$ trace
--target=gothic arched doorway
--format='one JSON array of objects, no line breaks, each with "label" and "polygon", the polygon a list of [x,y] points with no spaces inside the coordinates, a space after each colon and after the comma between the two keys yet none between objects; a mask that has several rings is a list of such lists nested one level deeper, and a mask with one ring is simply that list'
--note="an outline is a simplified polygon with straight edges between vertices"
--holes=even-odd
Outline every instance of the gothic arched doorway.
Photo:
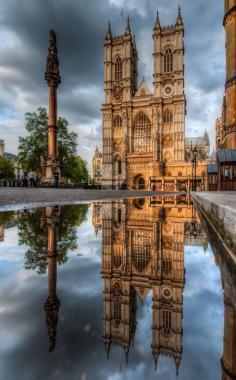
[{"label": "gothic arched doorway", "polygon": [[144,177],[140,174],[136,176],[135,177],[133,181],[133,188],[135,189],[144,190],[145,188],[145,181]]}]

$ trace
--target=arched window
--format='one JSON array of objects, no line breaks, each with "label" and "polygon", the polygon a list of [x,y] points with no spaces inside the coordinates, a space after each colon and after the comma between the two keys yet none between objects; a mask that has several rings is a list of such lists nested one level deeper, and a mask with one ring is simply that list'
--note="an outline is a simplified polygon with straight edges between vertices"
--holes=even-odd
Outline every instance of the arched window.
[{"label": "arched window", "polygon": [[168,310],[163,310],[162,313],[162,317],[164,333],[167,335],[171,334],[170,333],[171,328],[172,330],[172,312]]},{"label": "arched window", "polygon": [[116,81],[122,80],[122,62],[120,57],[118,56],[115,61],[115,80],[118,80]]},{"label": "arched window", "polygon": [[121,256],[119,255],[113,255],[112,258],[112,260],[114,267],[119,268],[121,264]]},{"label": "arched window", "polygon": [[122,118],[120,116],[116,116],[113,121],[113,125],[115,128],[118,127],[122,127]]},{"label": "arched window", "polygon": [[113,301],[112,306],[112,312],[113,320],[115,324],[116,325],[118,326],[121,320],[121,302],[119,301]]},{"label": "arched window", "polygon": [[172,123],[173,121],[173,116],[172,112],[168,109],[167,108],[164,112],[163,117],[163,122],[164,124],[168,123]]},{"label": "arched window", "polygon": [[117,170],[119,175],[121,174],[121,169],[122,165],[121,164],[121,160],[118,160],[117,165],[118,166]]},{"label": "arched window", "polygon": [[167,48],[164,54],[164,72],[167,73],[172,72],[173,70],[173,54],[170,48]]},{"label": "arched window", "polygon": [[132,252],[133,262],[136,268],[139,272],[143,272],[148,265],[150,261],[151,257],[151,235],[149,231],[146,231],[138,230],[133,232],[132,237]]},{"label": "arched window", "polygon": [[171,260],[167,259],[163,259],[162,262],[162,267],[163,273],[167,275],[170,274],[170,273],[172,269],[172,264]]},{"label": "arched window", "polygon": [[133,151],[136,152],[140,152],[147,153],[152,152],[152,148],[151,129],[151,124],[149,120],[145,114],[144,113],[140,113],[136,119],[134,124],[133,139]]},{"label": "arched window", "polygon": [[114,160],[114,174],[117,175],[121,175],[122,171],[122,163],[121,159],[119,155],[117,155]]}]

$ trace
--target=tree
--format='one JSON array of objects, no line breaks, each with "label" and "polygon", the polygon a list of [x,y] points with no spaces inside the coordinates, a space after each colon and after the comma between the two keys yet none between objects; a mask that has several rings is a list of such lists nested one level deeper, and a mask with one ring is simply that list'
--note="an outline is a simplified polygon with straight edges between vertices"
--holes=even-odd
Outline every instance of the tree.
[{"label": "tree", "polygon": [[11,180],[15,178],[14,172],[14,168],[12,162],[9,160],[1,156],[0,157],[0,180],[4,179],[9,180]]},{"label": "tree", "polygon": [[78,184],[82,182],[88,182],[89,176],[89,174],[87,168],[87,162],[84,160],[79,156],[74,156],[65,163],[63,172],[65,177],[66,178],[70,179],[74,184]]},{"label": "tree", "polygon": [[[29,136],[23,137],[19,137],[19,153],[18,155],[19,161],[25,170],[31,170],[35,171],[39,174],[41,174],[41,157],[45,160],[47,159],[48,145],[48,117],[46,108],[39,107],[35,113],[28,112],[25,116],[26,124],[25,126]],[[76,154],[77,140],[77,134],[68,130],[69,122],[65,119],[60,117],[58,120],[58,155],[62,158],[66,165],[69,160]]]},{"label": "tree", "polygon": [[[41,222],[44,214],[44,208],[38,208],[22,214],[19,219],[18,228],[19,244],[28,246],[28,247],[25,253],[25,269],[33,269],[39,274],[45,273],[47,268],[47,258],[48,254],[47,247],[48,232],[47,227]],[[88,205],[74,205],[72,206],[67,206],[61,207],[60,220],[57,230],[58,230],[57,239],[57,260],[58,264],[64,264],[68,259],[68,250],[72,251],[77,249],[77,242],[76,227],[78,227],[86,220],[86,216],[88,209]]]}]

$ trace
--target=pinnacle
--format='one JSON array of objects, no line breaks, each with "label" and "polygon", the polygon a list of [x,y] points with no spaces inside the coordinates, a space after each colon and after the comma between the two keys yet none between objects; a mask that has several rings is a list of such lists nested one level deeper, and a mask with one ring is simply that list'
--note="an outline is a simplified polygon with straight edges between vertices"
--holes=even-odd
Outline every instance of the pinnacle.
[{"label": "pinnacle", "polygon": [[131,33],[130,20],[128,16],[127,20],[127,24],[125,32],[126,35],[130,35]]},{"label": "pinnacle", "polygon": [[183,23],[182,15],[181,12],[181,8],[179,4],[178,9],[178,14],[177,18],[176,25],[182,25]]},{"label": "pinnacle", "polygon": [[159,13],[157,9],[156,19],[154,27],[154,29],[160,29],[161,28],[159,14]]},{"label": "pinnacle", "polygon": [[109,20],[108,24],[108,28],[106,34],[105,39],[110,39],[112,36],[111,25]]}]

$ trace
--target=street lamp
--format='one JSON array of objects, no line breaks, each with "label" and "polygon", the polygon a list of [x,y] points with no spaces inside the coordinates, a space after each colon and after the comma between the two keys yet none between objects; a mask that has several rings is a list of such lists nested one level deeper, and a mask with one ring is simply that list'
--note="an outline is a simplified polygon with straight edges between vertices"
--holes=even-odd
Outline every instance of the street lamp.
[{"label": "street lamp", "polygon": [[192,161],[192,191],[196,191],[196,175],[197,161],[197,157],[198,151],[197,153],[197,148],[196,145],[194,149],[191,149],[192,154],[192,158],[193,156],[191,163]]}]

